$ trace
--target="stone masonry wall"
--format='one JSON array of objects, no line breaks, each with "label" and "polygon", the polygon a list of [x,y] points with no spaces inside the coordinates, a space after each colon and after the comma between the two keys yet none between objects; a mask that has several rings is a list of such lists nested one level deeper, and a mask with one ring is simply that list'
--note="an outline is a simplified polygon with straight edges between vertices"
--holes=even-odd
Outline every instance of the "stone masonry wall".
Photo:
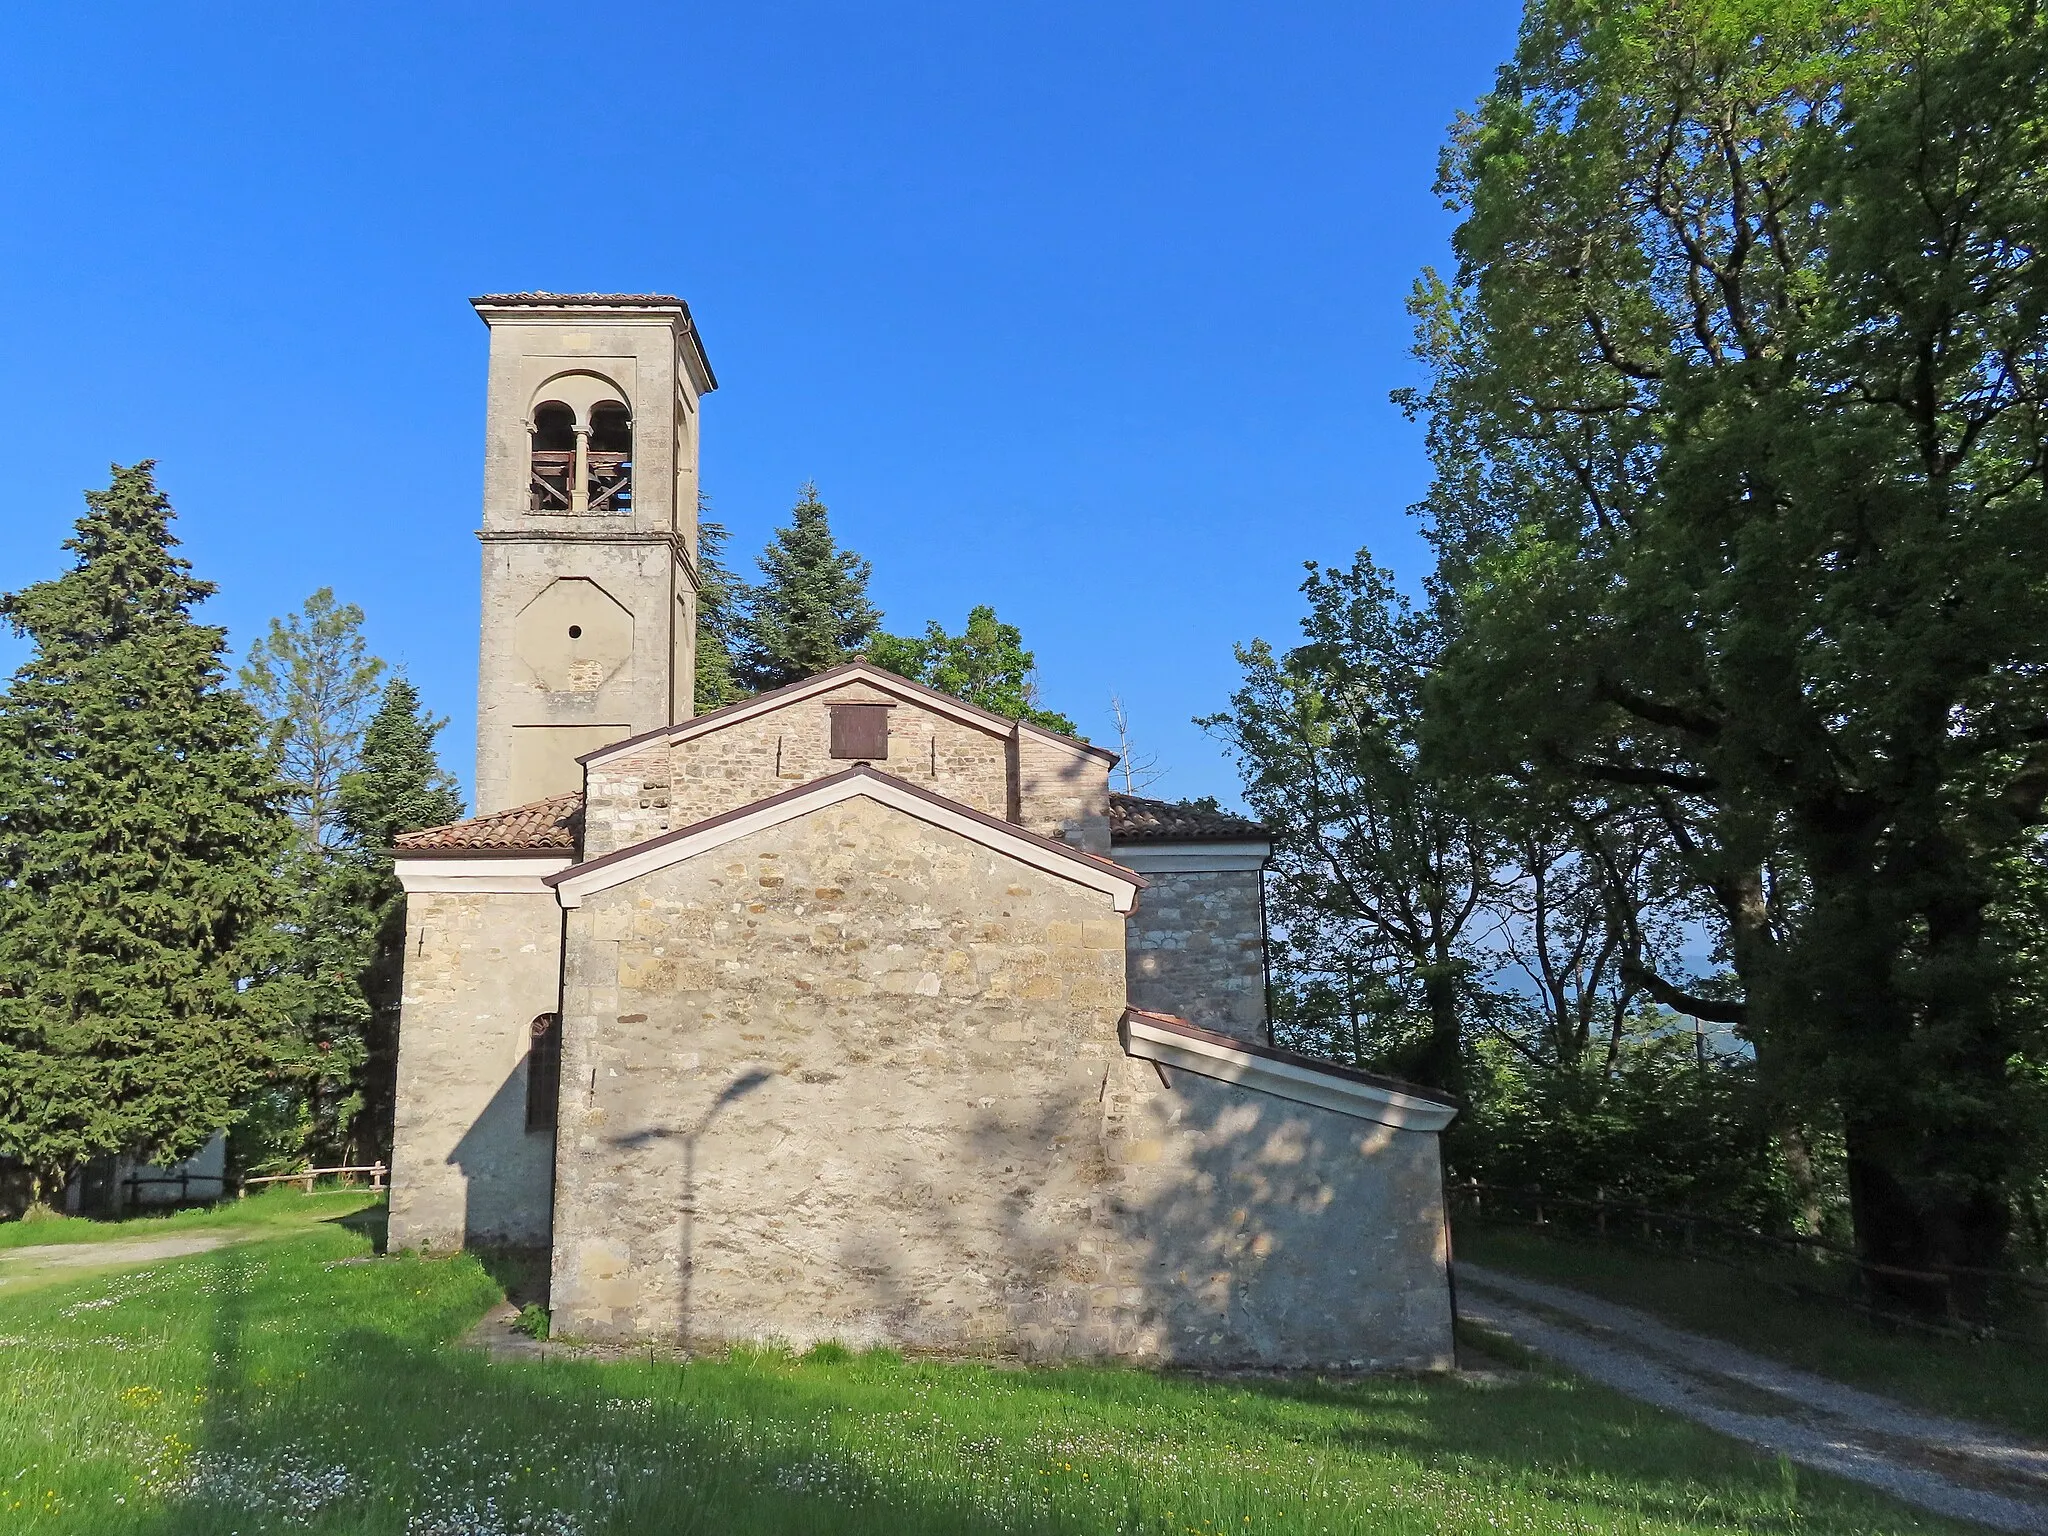
[{"label": "stone masonry wall", "polygon": [[581,857],[586,861],[671,830],[671,746],[666,738],[657,738],[625,755],[585,766],[585,817]]},{"label": "stone masonry wall", "polygon": [[966,725],[857,682],[671,744],[659,739],[624,757],[590,765],[586,775],[585,859],[682,827],[847,769],[852,763],[829,756],[831,704],[869,702],[891,704],[889,756],[873,766],[999,818],[1009,814],[1007,739],[988,730]]},{"label": "stone masonry wall", "polygon": [[1257,870],[1200,871],[1144,869],[1148,884],[1127,926],[1130,1005],[1179,1016],[1198,1026],[1256,1041],[1264,1040],[1267,1019],[1260,876]]},{"label": "stone masonry wall", "polygon": [[1091,752],[1027,730],[1018,733],[1014,748],[1017,794],[1013,819],[1030,830],[1104,856],[1110,853],[1108,761]]},{"label": "stone masonry wall", "polygon": [[1109,1199],[1115,1241],[1099,1246],[1117,1289],[1120,1351],[1186,1365],[1441,1369],[1452,1364],[1452,1326],[1438,1137],[1402,1130],[1121,1056],[1105,1084],[1101,1114],[1104,1154],[1121,1175]]},{"label": "stone masonry wall", "polygon": [[551,894],[412,894],[407,901],[407,943],[402,1003],[390,1215],[391,1245],[449,1250],[465,1245],[544,1245],[548,1236],[552,1135],[524,1130],[526,1062],[532,1017],[557,1008],[562,913]]},{"label": "stone masonry wall", "polygon": [[1214,1084],[1161,1089],[1155,1069],[1123,1057],[1115,1031],[1124,1002],[1124,924],[1101,895],[866,799],[855,798],[589,897],[570,914],[552,1298],[556,1328],[566,1336],[869,1343],[1045,1358],[1095,1355],[1247,1363],[1433,1363],[1448,1346],[1448,1315],[1430,1311],[1443,1283],[1432,1139],[1378,1134],[1379,1127]]}]

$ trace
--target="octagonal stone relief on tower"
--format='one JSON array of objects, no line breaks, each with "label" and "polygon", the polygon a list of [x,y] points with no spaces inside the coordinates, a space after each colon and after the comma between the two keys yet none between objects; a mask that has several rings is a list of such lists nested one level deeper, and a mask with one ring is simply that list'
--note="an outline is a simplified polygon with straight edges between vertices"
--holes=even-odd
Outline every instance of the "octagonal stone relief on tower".
[{"label": "octagonal stone relief on tower", "polygon": [[515,652],[542,688],[551,692],[593,692],[630,665],[633,647],[633,615],[594,581],[576,576],[555,579],[521,611],[515,626]]}]

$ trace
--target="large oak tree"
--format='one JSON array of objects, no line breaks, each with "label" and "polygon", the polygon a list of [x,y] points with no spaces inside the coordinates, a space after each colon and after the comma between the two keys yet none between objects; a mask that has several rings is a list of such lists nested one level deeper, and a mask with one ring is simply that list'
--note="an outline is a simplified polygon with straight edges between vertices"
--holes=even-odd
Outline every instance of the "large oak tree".
[{"label": "large oak tree", "polygon": [[1433,745],[1451,759],[1652,816],[1721,916],[1744,996],[1718,1007],[1752,1039],[1774,1090],[1801,1113],[1840,1116],[1856,1236],[1870,1260],[1906,1269],[1998,1263],[2013,1181],[2038,1125],[2039,1016],[2013,1006],[2017,944],[2000,920],[2002,873],[2038,849],[2048,791],[2048,508],[2043,505],[2048,206],[2048,28],[2034,5],[1770,0],[1532,0],[1516,55],[1447,151],[1444,189],[1461,214],[1454,279],[1425,281],[1415,301],[1432,382],[1412,403],[1428,416],[1438,473],[1428,509],[1461,624],[1431,698]]}]

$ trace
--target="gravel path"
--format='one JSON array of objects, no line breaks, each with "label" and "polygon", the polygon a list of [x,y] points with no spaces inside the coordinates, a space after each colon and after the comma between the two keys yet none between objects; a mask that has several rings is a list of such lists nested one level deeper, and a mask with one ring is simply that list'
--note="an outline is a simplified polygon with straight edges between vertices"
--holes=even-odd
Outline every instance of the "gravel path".
[{"label": "gravel path", "polygon": [[258,1234],[214,1232],[98,1242],[47,1244],[0,1249],[0,1289],[33,1276],[45,1276],[50,1270],[118,1267],[205,1252]]},{"label": "gravel path", "polygon": [[1500,1333],[1592,1380],[1808,1467],[1852,1479],[1929,1511],[2013,1532],[2048,1534],[2048,1448],[1971,1423],[1931,1415],[1668,1325],[1638,1310],[1461,1261],[1456,1265],[1460,1317]]}]

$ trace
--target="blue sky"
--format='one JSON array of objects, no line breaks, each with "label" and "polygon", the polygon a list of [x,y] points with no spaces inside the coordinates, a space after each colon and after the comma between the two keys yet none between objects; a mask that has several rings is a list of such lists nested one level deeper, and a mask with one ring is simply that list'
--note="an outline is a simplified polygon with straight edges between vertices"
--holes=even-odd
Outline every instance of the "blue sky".
[{"label": "blue sky", "polygon": [[1497,0],[1429,5],[671,5],[45,6],[12,14],[0,114],[0,289],[9,301],[0,400],[15,446],[0,484],[0,589],[53,575],[82,488],[104,483],[108,461],[156,457],[191,557],[239,647],[320,585],[365,608],[374,648],[408,670],[450,724],[443,755],[466,782],[472,761],[485,333],[466,297],[512,289],[675,291],[690,301],[722,385],[705,408],[704,482],[745,566],[808,478],[817,480],[841,540],[874,561],[874,596],[899,631],[991,601],[1038,652],[1044,700],[1104,740],[1111,692],[1124,695],[1139,742],[1171,771],[1154,793],[1235,795],[1235,774],[1189,717],[1222,707],[1235,681],[1233,642],[1293,635],[1303,560],[1344,561],[1361,545],[1412,577],[1423,557],[1405,510],[1426,484],[1420,434],[1386,400],[1415,374],[1403,301],[1421,267],[1446,262],[1449,219],[1430,189],[1443,132],[1511,49],[1517,10]]}]

